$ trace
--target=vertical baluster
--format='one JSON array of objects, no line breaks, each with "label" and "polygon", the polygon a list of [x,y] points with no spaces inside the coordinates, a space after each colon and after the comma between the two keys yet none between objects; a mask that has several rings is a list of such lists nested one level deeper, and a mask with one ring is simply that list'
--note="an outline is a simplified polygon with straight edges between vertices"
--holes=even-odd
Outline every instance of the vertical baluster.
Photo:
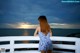
[{"label": "vertical baluster", "polygon": [[80,39],[78,38],[77,37],[76,44],[76,48],[75,53],[80,53]]}]

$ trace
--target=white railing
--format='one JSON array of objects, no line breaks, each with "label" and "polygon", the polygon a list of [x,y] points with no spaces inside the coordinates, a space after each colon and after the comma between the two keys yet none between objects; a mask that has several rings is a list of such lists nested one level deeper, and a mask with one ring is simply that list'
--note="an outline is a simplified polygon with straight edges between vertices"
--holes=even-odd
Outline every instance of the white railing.
[{"label": "white railing", "polygon": [[[39,41],[39,37],[37,36],[38,37],[30,36],[8,36],[6,37],[0,37],[0,42],[5,41],[10,41],[10,44],[0,45],[0,48],[10,49],[10,53],[15,53],[14,49],[17,48],[38,48],[38,43],[28,43],[24,44],[26,43],[15,44],[15,41],[22,41],[26,40],[31,41],[29,40],[35,41],[35,40]],[[80,38],[70,37],[64,37],[52,36],[54,37],[50,37],[52,41],[62,41],[75,42],[75,45],[71,45],[67,44],[69,45],[65,44],[53,44],[53,47],[56,48],[68,49],[75,50],[75,53],[80,53]]]}]

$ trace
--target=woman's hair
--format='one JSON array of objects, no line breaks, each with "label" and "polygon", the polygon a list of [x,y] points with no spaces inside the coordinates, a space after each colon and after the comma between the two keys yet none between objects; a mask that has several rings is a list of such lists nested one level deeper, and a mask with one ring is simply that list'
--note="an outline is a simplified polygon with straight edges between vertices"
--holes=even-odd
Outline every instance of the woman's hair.
[{"label": "woman's hair", "polygon": [[49,31],[50,33],[50,27],[47,21],[46,16],[39,16],[38,21],[39,19],[40,25],[41,32],[43,32],[46,36]]}]

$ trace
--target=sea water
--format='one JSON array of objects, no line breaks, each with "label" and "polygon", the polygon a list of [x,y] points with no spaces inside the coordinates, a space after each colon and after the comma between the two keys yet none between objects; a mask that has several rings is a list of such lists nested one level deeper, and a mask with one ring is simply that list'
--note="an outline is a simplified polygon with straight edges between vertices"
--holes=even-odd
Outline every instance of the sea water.
[{"label": "sea water", "polygon": [[[35,31],[35,29],[0,29],[0,37],[3,36],[33,36],[33,35]],[[80,33],[80,29],[61,29],[55,28],[57,29],[52,29],[53,36],[66,36],[72,34],[79,34]]]}]

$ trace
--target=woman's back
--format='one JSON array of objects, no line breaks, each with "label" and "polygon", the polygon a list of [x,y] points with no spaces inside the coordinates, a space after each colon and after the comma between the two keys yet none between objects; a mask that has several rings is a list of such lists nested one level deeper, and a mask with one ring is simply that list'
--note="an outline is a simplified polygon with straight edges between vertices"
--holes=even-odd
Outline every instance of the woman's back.
[{"label": "woman's back", "polygon": [[40,32],[38,34],[40,39],[39,44],[39,51],[44,50],[44,51],[51,50],[53,49],[52,44],[52,42],[50,38],[50,31],[46,36],[44,33]]},{"label": "woman's back", "polygon": [[41,53],[47,53],[45,52],[50,53],[51,53],[53,49],[52,44],[52,40],[51,42],[50,36],[52,36],[52,32],[49,25],[45,16],[41,16],[38,18],[40,26],[36,28],[34,35],[35,36],[39,36],[40,39],[39,44],[39,48],[38,48],[40,52],[41,50]]}]

